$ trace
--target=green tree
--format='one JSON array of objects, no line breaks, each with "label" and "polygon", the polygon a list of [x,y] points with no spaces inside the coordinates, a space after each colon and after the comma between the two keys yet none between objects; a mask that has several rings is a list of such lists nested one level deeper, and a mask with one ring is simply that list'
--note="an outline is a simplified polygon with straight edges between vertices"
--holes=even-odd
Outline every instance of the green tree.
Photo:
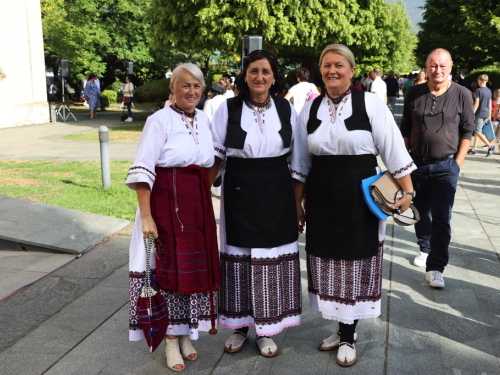
[{"label": "green tree", "polygon": [[[304,1],[290,0],[275,1],[267,0],[194,0],[186,1],[164,0],[151,0],[151,7],[146,16],[147,22],[151,24],[151,34],[154,45],[160,48],[170,48],[194,50],[222,50],[239,53],[242,35],[262,35],[264,48],[271,50],[281,57],[290,57],[302,60],[302,64],[309,68],[313,68],[318,55],[327,44],[342,43],[354,48],[357,58],[379,57],[373,61],[384,62],[383,56],[398,51],[398,59],[412,59],[412,37],[404,33],[410,33],[409,19],[401,3],[392,7],[383,0],[308,0]],[[397,44],[393,39],[404,34],[409,44],[402,50],[398,49]],[[403,12],[407,22],[391,22],[392,11]],[[396,30],[397,27],[408,27],[404,30]],[[386,28],[392,29],[391,35],[387,33]]]},{"label": "green tree", "polygon": [[500,8],[497,2],[490,0],[456,0],[452,2],[445,0],[426,0],[421,30],[418,34],[419,41],[416,53],[418,61],[422,64],[430,51],[436,48],[444,48],[450,51],[454,62],[454,68],[462,70],[468,70],[492,64],[500,59]]},{"label": "green tree", "polygon": [[107,73],[110,78],[113,83],[115,70],[124,70],[125,61],[133,61],[136,68],[135,72],[139,76],[153,70],[151,66],[154,61],[151,52],[149,38],[149,26],[143,22],[144,14],[149,5],[149,0],[41,0],[42,18],[46,66],[52,69],[56,75],[59,59],[68,59],[70,63],[70,71],[74,81],[78,73],[86,72],[97,72],[101,75]]}]

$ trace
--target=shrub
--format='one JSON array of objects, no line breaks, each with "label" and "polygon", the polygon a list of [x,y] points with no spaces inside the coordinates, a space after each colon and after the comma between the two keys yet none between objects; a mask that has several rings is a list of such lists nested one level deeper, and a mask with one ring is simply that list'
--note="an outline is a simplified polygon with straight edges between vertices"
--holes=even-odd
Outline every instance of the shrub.
[{"label": "shrub", "polygon": [[104,107],[109,107],[109,105],[113,103],[117,103],[117,94],[115,91],[109,90],[104,90],[101,94],[101,100]]},{"label": "shrub", "polygon": [[170,79],[160,79],[145,84],[137,88],[134,93],[134,101],[139,103],[148,102],[163,102],[167,100],[171,92],[169,87]]},{"label": "shrub", "polygon": [[114,82],[112,84],[108,86],[107,90],[111,90],[117,92],[119,92],[122,88],[122,86],[120,81],[117,77]]},{"label": "shrub", "polygon": [[466,84],[469,89],[473,82],[477,81],[477,77],[481,74],[485,74],[488,75],[489,80],[492,84],[492,90],[500,88],[500,69],[494,66],[487,66],[471,71],[465,78]]}]

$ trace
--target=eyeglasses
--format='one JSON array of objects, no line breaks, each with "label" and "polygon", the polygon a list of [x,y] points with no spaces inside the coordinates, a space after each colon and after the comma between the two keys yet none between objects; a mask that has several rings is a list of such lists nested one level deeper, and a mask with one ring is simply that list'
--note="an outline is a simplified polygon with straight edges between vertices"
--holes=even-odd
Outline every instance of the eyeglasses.
[{"label": "eyeglasses", "polygon": [[[444,125],[444,114],[446,102],[443,103],[443,107],[441,111],[437,112],[434,111],[435,104],[436,100],[436,98],[431,99],[433,100],[432,104],[431,111],[427,113],[426,107],[428,94],[426,97],[424,105],[424,112],[422,118],[422,124],[423,124],[425,128],[424,132],[428,129],[425,120],[426,117],[434,117],[439,115],[440,113],[442,116],[442,121],[441,125],[436,132],[437,133]],[[445,96],[445,98],[443,100],[447,98]]]}]

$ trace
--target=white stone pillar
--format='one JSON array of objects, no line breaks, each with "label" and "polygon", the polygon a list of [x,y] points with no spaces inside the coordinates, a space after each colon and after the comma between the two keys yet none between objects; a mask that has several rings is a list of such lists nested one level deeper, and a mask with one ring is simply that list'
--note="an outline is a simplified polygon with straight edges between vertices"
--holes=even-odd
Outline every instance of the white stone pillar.
[{"label": "white stone pillar", "polygon": [[0,65],[6,77],[0,80],[0,128],[32,124],[49,123],[49,108],[47,100],[43,41],[40,0],[0,0]]}]

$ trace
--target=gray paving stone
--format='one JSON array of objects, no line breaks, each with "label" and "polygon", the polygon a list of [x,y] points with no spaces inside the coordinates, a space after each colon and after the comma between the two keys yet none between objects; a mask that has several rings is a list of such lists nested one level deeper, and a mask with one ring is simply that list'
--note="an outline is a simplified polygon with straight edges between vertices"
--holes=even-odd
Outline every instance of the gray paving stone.
[{"label": "gray paving stone", "polygon": [[34,353],[27,354],[26,352],[12,351],[8,351],[6,352],[0,352],[0,375],[10,375],[14,374],[33,375],[40,375],[54,363],[60,357],[56,354]]}]

